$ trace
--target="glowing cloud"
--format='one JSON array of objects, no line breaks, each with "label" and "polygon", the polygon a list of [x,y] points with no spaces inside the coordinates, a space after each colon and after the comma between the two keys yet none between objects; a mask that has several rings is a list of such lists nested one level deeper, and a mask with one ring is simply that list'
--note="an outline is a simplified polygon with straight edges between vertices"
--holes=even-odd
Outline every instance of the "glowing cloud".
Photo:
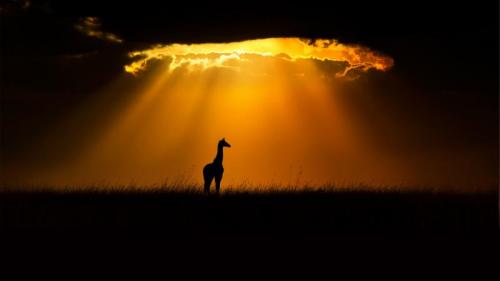
[{"label": "glowing cloud", "polygon": [[127,73],[135,74],[146,69],[150,60],[170,60],[169,71],[182,66],[200,66],[204,69],[212,67],[235,67],[228,62],[247,60],[248,55],[253,55],[273,58],[286,61],[295,61],[301,59],[306,59],[335,62],[342,62],[346,65],[344,70],[336,76],[344,76],[353,69],[364,71],[371,69],[385,71],[391,68],[393,64],[393,59],[373,51],[364,46],[342,44],[333,39],[324,39],[312,40],[297,38],[268,38],[226,43],[181,44],[158,45],[149,49],[131,52],[128,56],[138,59],[123,67]]},{"label": "glowing cloud", "polygon": [[114,34],[109,32],[105,32],[100,30],[101,26],[100,20],[96,17],[86,17],[79,20],[79,22],[74,25],[75,29],[88,36],[115,43],[122,43],[123,39]]}]

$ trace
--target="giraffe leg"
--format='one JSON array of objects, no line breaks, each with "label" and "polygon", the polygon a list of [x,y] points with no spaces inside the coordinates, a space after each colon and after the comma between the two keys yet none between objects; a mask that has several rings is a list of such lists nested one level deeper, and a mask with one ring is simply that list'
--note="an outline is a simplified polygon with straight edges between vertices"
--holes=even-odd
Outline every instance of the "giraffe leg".
[{"label": "giraffe leg", "polygon": [[211,170],[211,166],[212,165],[208,164],[204,167],[203,171],[204,185],[204,192],[208,194],[210,193],[210,186],[214,176]]},{"label": "giraffe leg", "polygon": [[204,179],[204,192],[208,194],[210,194],[210,186],[212,182],[213,178],[212,176],[206,176]]},{"label": "giraffe leg", "polygon": [[220,190],[220,185],[222,178],[222,172],[220,175],[216,175],[215,178],[216,189],[216,193],[218,194]]}]

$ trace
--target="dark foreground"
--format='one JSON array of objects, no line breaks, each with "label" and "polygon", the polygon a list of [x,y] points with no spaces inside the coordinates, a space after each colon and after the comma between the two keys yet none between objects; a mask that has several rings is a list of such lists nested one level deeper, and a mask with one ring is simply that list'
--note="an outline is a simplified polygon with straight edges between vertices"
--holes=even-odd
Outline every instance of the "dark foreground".
[{"label": "dark foreground", "polygon": [[319,271],[408,271],[415,272],[438,271],[459,273],[464,272],[477,272],[483,275],[498,276],[499,254],[498,194],[458,195],[425,193],[313,192],[290,192],[266,194],[231,194],[218,197],[207,197],[199,194],[167,193],[60,193],[41,192],[37,193],[0,193],[1,251],[1,270],[65,271],[70,270],[146,271]]}]

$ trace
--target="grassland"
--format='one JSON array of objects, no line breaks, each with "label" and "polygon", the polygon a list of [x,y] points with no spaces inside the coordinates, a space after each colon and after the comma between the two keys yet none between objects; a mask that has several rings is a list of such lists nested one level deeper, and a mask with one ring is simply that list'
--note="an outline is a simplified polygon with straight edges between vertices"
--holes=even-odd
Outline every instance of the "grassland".
[{"label": "grassland", "polygon": [[421,191],[406,192],[396,191],[343,191],[328,189],[304,189],[297,187],[285,189],[227,191],[218,196],[207,196],[192,188],[150,190],[118,188],[106,191],[89,188],[84,190],[59,192],[47,190],[3,191],[0,195],[1,250],[2,270],[70,271],[75,270],[136,271],[359,271],[396,271],[415,272],[419,271],[474,272],[497,275],[499,257],[498,192],[459,194]]}]

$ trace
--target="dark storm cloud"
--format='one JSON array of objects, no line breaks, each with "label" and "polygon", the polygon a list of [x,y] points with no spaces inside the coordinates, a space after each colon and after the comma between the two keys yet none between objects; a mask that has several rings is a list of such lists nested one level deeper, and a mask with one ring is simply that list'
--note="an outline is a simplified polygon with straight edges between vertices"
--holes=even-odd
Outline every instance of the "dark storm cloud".
[{"label": "dark storm cloud", "polygon": [[395,70],[416,84],[448,91],[481,87],[490,92],[496,89],[498,35],[498,3],[468,3],[424,1],[410,5],[391,1],[359,4],[343,1],[319,1],[312,3],[278,3],[270,1],[254,1],[250,4],[238,5],[230,1],[199,3],[192,5],[176,2],[141,1],[139,5],[112,1],[56,1],[50,2],[57,13],[77,18],[97,16],[103,21],[102,30],[119,35],[128,43],[126,47],[132,50],[145,49],[153,44],[227,42],[273,37],[334,38],[345,44],[360,44],[392,57],[397,63]]}]

